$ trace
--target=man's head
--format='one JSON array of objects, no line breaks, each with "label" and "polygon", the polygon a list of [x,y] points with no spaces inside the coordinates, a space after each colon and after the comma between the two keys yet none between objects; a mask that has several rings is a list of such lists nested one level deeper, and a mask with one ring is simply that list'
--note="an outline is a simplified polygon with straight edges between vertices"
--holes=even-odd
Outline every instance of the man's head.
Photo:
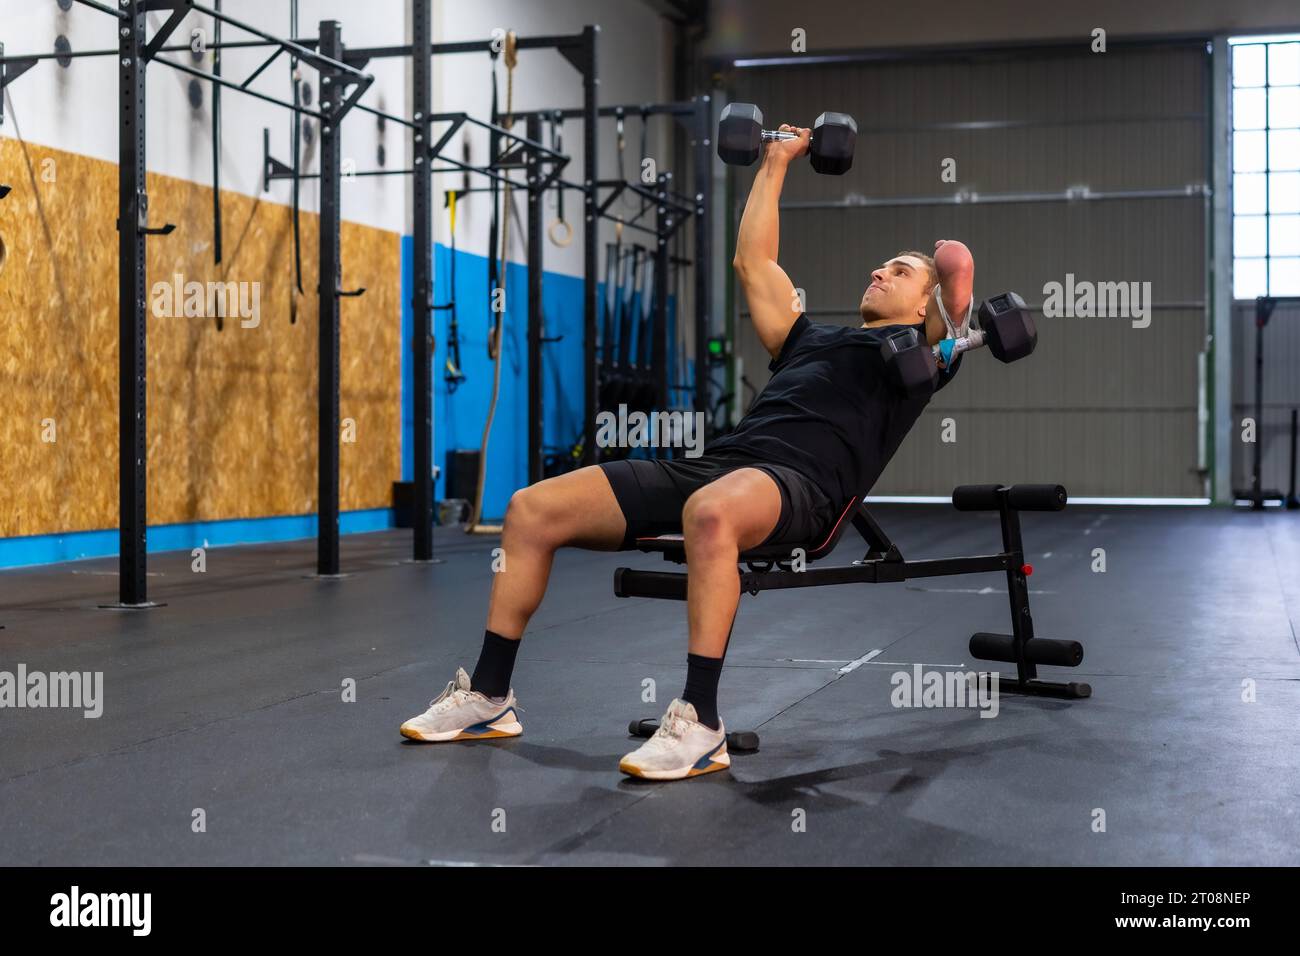
[{"label": "man's head", "polygon": [[933,257],[917,251],[906,251],[900,253],[873,271],[870,284],[863,294],[860,304],[860,313],[865,324],[914,324],[925,320],[928,298],[938,281],[938,275]]}]

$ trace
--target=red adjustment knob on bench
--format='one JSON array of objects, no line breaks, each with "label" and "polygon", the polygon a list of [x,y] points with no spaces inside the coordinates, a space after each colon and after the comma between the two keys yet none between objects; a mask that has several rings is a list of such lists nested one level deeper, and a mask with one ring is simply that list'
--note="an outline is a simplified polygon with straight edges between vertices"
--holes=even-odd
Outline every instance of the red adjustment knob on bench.
[{"label": "red adjustment knob on bench", "polygon": [[1033,571],[1032,565],[1024,564],[1021,568],[1021,572],[1026,576],[1032,575]]}]

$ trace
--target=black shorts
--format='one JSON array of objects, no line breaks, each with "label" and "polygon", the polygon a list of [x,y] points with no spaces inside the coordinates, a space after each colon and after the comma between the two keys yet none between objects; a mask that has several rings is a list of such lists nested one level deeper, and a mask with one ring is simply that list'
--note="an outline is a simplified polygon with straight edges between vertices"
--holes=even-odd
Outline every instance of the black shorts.
[{"label": "black shorts", "polygon": [[735,470],[748,467],[762,470],[773,478],[780,490],[781,510],[776,526],[762,544],[814,545],[820,542],[838,517],[838,511],[820,489],[801,473],[787,466],[746,460],[742,457],[706,454],[696,458],[642,460],[628,459],[601,464],[627,523],[627,530],[619,550],[634,550],[636,538],[682,532],[681,514],[687,498],[696,490]]}]

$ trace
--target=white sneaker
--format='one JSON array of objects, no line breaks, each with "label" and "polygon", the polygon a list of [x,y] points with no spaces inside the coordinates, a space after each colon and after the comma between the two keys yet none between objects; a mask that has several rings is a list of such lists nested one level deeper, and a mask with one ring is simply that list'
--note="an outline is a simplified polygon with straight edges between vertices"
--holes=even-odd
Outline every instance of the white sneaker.
[{"label": "white sneaker", "polygon": [[618,769],[628,775],[654,780],[676,780],[726,769],[730,766],[725,729],[720,720],[718,730],[712,730],[698,721],[695,708],[689,703],[674,698],[655,734],[638,749],[622,758]]},{"label": "white sneaker", "polygon": [[469,676],[463,668],[458,668],[456,676],[422,715],[412,718],[401,725],[400,733],[409,739],[432,742],[519,736],[523,731],[517,716],[517,703],[512,688],[503,702],[497,702],[472,689]]}]

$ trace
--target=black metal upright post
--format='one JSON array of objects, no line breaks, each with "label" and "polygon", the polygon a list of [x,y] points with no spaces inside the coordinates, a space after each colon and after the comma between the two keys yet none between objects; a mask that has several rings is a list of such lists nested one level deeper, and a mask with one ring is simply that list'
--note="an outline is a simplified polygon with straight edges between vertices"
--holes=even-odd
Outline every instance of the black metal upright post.
[{"label": "black metal upright post", "polygon": [[[214,264],[221,264],[223,256],[223,237],[221,207],[220,155],[221,151],[221,96],[222,86],[214,82],[211,86],[212,103],[211,108],[211,154],[213,183],[212,190],[213,214],[213,238]],[[222,74],[221,56],[222,20],[214,19],[212,75],[220,78]],[[221,12],[223,0],[215,0],[214,10]]]},{"label": "black metal upright post", "polygon": [[710,99],[707,95],[695,98],[694,163],[694,197],[696,205],[694,219],[694,260],[695,280],[694,287],[695,393],[694,410],[705,415],[706,430],[710,421],[708,339],[711,331],[710,322],[711,269],[709,216],[712,166]]},{"label": "black metal upright post", "polygon": [[671,220],[666,201],[671,175],[666,173],[660,173],[657,179],[658,199],[656,221],[656,242],[654,266],[653,313],[654,329],[651,358],[655,387],[655,408],[662,410],[668,408],[668,335],[667,320],[668,274],[670,255],[668,240]]},{"label": "black metal upright post", "polygon": [[1005,569],[1012,623],[1012,645],[1017,666],[1017,677],[1020,684],[1037,679],[1036,663],[1030,660],[1026,651],[1026,644],[1034,639],[1033,623],[1029,603],[1029,590],[1024,568],[1023,546],[1018,511],[1009,505],[1007,489],[998,490],[999,507],[1003,545],[1003,552],[1009,556]]},{"label": "black metal upright post", "polygon": [[1264,507],[1264,497],[1262,487],[1263,400],[1263,333],[1271,312],[1271,307],[1266,297],[1256,297],[1255,319],[1256,333],[1254,367],[1254,441],[1252,449],[1253,462],[1251,487],[1252,509],[1261,511]]},{"label": "black metal upright post", "polygon": [[[543,252],[541,215],[543,193],[539,187],[541,178],[540,157],[534,149],[528,152],[527,182],[528,187],[527,251],[528,299],[528,484],[536,483],[543,478],[542,334],[543,311],[542,302]],[[542,135],[542,117],[535,112],[527,114],[526,135],[531,142],[540,142]]]},{"label": "black metal upright post", "polygon": [[1300,509],[1300,500],[1297,496],[1297,441],[1300,430],[1300,410],[1293,407],[1290,413],[1290,461],[1288,491],[1285,501],[1285,507],[1289,510],[1295,510]]},{"label": "black metal upright post", "polygon": [[[323,67],[320,76],[321,92],[319,262],[318,403],[318,575],[335,575],[339,574],[340,360],[339,318],[340,262],[340,194],[341,131],[335,118],[344,92],[341,73],[334,67]],[[320,21],[318,53],[337,61],[344,56],[339,21]]]},{"label": "black metal upright post", "polygon": [[414,140],[413,175],[413,339],[412,343],[414,384],[413,394],[414,462],[413,487],[414,561],[427,561],[433,558],[433,476],[432,293],[432,256],[433,250],[431,161],[427,161],[431,130],[431,17],[430,0],[412,0],[412,59]]},{"label": "black metal upright post", "polygon": [[119,32],[119,395],[119,601],[126,606],[148,605],[146,578],[146,470],[147,450],[146,409],[146,372],[147,364],[145,295],[146,275],[145,242],[148,206],[146,189],[145,4],[144,0],[130,0],[122,5]]},{"label": "black metal upright post", "polygon": [[584,414],[583,465],[593,465],[597,460],[596,437],[596,414],[598,403],[598,384],[596,359],[597,313],[598,185],[598,87],[596,45],[599,26],[589,25],[583,29],[583,89],[584,253]]}]

